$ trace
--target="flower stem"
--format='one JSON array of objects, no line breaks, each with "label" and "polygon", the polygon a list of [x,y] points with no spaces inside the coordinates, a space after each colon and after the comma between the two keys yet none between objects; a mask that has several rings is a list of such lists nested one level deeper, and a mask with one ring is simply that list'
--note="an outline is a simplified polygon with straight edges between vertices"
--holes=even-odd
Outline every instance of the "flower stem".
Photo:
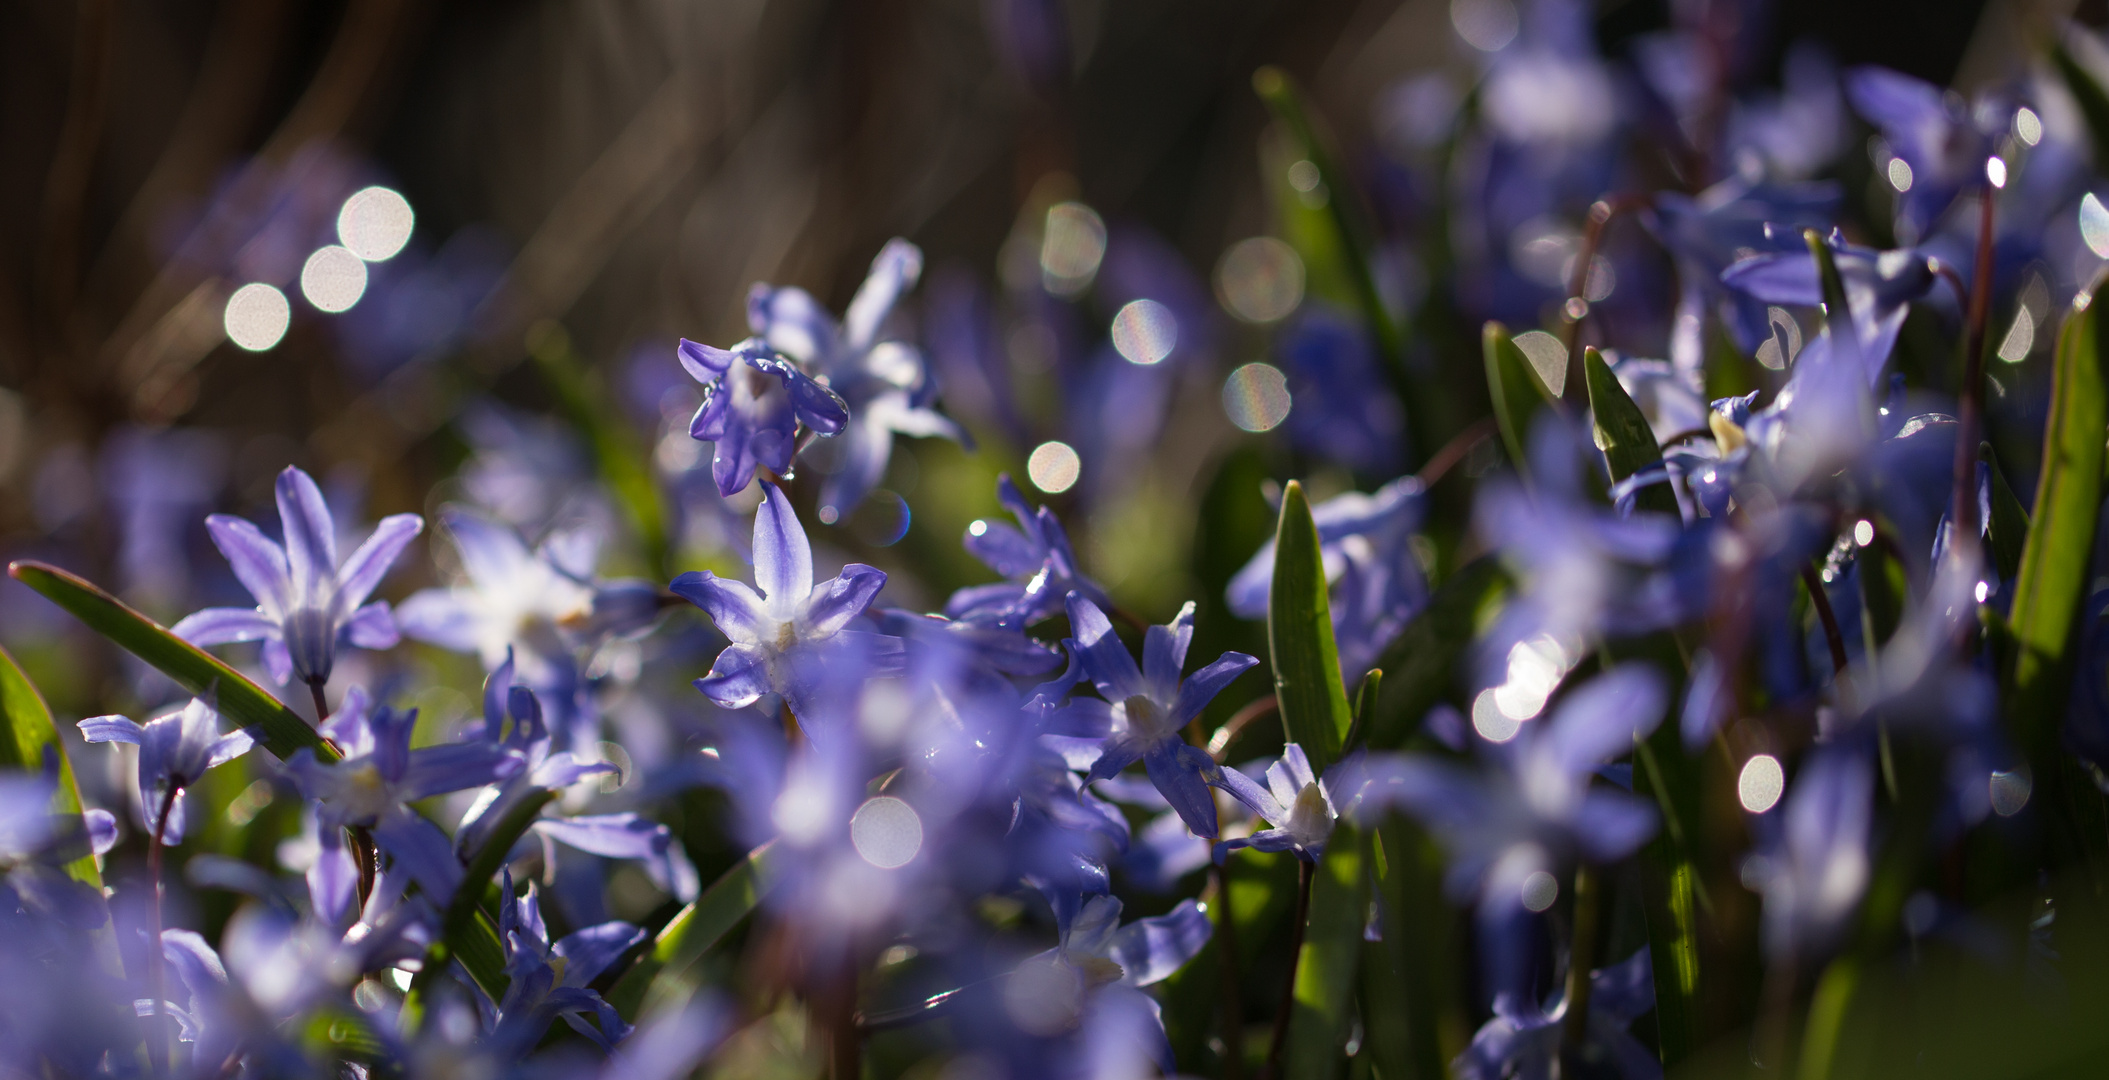
[{"label": "flower stem", "polygon": [[1587,1017],[1591,991],[1590,970],[1594,966],[1600,889],[1589,866],[1579,865],[1575,871],[1572,929],[1566,991],[1567,1006],[1563,1021],[1563,1038],[1570,1053],[1580,1050],[1587,1032]]},{"label": "flower stem", "polygon": [[1811,564],[1801,567],[1801,575],[1823,629],[1834,668],[1834,675],[1843,675],[1849,664],[1846,648],[1840,627],[1820,576]]},{"label": "flower stem", "polygon": [[1976,546],[1979,531],[1976,475],[1983,408],[1983,363],[1993,275],[1993,240],[1995,189],[1988,185],[1981,194],[1980,232],[1968,311],[1961,380],[1958,390],[1958,422],[1949,544],[1963,543]]},{"label": "flower stem", "polygon": [[1295,991],[1301,951],[1304,941],[1316,863],[1298,858],[1299,883],[1292,929],[1289,966],[1282,1001],[1275,1020],[1267,1062],[1262,1074],[1270,1080],[1280,1077],[1280,1063],[1295,1002]]},{"label": "flower stem", "polygon": [[166,1040],[165,981],[162,948],[163,929],[161,883],[165,831],[180,789],[171,784],[158,812],[148,851],[149,900],[148,905],[149,933],[146,963],[152,1010],[147,1042],[149,1061],[154,1073],[159,1075],[167,1073],[169,1047]]},{"label": "flower stem", "polygon": [[310,679],[306,682],[310,689],[316,712],[318,726],[329,718],[330,712],[324,689],[324,681],[319,679]]}]

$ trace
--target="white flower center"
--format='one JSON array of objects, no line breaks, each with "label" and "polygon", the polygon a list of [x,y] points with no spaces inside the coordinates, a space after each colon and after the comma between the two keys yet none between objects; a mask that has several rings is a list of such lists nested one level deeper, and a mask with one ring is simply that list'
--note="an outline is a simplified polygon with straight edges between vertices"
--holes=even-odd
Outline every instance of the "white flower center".
[{"label": "white flower center", "polygon": [[1300,844],[1308,847],[1323,842],[1329,836],[1335,816],[1320,786],[1315,782],[1304,785],[1290,808],[1289,819],[1282,827]]},{"label": "white flower center", "polygon": [[1145,695],[1131,695],[1120,706],[1125,717],[1128,732],[1144,742],[1155,742],[1176,733],[1170,711]]}]

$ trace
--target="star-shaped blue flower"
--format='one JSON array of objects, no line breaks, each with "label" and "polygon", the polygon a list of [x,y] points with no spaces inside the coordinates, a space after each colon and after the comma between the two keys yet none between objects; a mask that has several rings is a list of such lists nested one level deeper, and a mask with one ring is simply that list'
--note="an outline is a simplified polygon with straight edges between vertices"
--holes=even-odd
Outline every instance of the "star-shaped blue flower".
[{"label": "star-shaped blue flower", "polygon": [[820,435],[834,436],[850,422],[849,408],[837,393],[779,355],[760,337],[743,340],[728,351],[682,338],[676,353],[684,369],[705,387],[705,398],[691,422],[690,437],[714,443],[713,476],[722,497],[744,490],[763,466],[779,474],[789,472],[797,449],[797,428],[800,422]]}]

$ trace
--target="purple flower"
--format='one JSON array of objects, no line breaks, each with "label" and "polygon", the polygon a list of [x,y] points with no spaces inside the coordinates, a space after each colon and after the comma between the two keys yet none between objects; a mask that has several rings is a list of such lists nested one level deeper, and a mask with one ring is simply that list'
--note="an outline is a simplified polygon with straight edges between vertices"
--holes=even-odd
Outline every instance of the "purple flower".
[{"label": "purple flower", "polygon": [[1753,856],[1744,873],[1764,896],[1763,935],[1766,949],[1778,959],[1822,948],[1834,941],[1869,883],[1872,868],[1868,848],[1873,810],[1873,772],[1871,762],[1861,753],[1846,750],[1818,751],[1798,771],[1774,836]]},{"label": "purple flower", "polygon": [[1723,286],[1723,272],[1753,252],[1799,252],[1806,256],[1798,228],[1825,226],[1833,220],[1842,195],[1832,182],[1786,185],[1753,183],[1732,177],[1695,196],[1669,192],[1657,193],[1644,220],[1675,256],[1680,298],[1669,352],[1676,371],[1689,387],[1699,385],[1705,350],[1705,319],[1715,313],[1742,349],[1753,352],[1773,333],[1764,298]]},{"label": "purple flower", "polygon": [[[1850,354],[1872,388],[1879,385],[1882,373],[1912,303],[1928,295],[1937,279],[1930,259],[1913,249],[1882,251],[1847,244],[1836,230],[1827,239],[1845,293],[1854,331]],[[1760,255],[1737,262],[1719,274],[1725,287],[1765,303],[1814,307],[1823,305],[1822,285],[1815,257],[1804,249]]]},{"label": "purple flower", "polygon": [[960,589],[946,602],[946,616],[965,623],[1022,628],[1062,613],[1067,597],[1074,591],[1099,606],[1111,606],[1102,588],[1082,575],[1065,530],[1050,508],[1032,509],[1006,473],[998,477],[997,498],[1019,523],[1018,529],[1002,522],[979,519],[969,525],[963,543],[967,551],[1008,581]]},{"label": "purple flower", "polygon": [[1091,680],[1107,700],[1078,699],[1069,703],[1070,712],[1090,715],[1098,729],[1108,732],[1085,783],[1111,777],[1141,759],[1151,780],[1196,835],[1212,838],[1218,835],[1216,808],[1207,783],[1219,770],[1206,752],[1183,741],[1181,730],[1232,680],[1259,662],[1249,655],[1230,651],[1182,682],[1181,672],[1192,633],[1195,605],[1189,601],[1170,624],[1150,627],[1145,636],[1143,665],[1139,668],[1098,607],[1080,594],[1072,593],[1067,604],[1075,637],[1064,643],[1078,661],[1078,675]]},{"label": "purple flower", "polygon": [[[1520,993],[1506,990],[1495,997],[1492,1017],[1477,1031],[1470,1046],[1452,1062],[1452,1074],[1462,1080],[1501,1080],[1508,1077],[1530,1078],[1556,1076],[1567,1004],[1563,990],[1542,1006]],[[1650,950],[1646,947],[1616,965],[1590,972],[1591,991],[1584,1054],[1606,1058],[1612,1072],[1626,1080],[1655,1080],[1663,1075],[1660,1060],[1627,1031],[1631,1023],[1655,1007]]]},{"label": "purple flower", "polygon": [[745,489],[761,466],[780,474],[790,471],[797,447],[797,426],[801,421],[814,432],[830,436],[840,433],[850,421],[848,407],[838,394],[775,353],[763,338],[750,338],[725,351],[682,338],[676,355],[691,376],[705,385],[705,398],[691,422],[690,433],[696,440],[714,442],[713,476],[721,495],[728,496]]},{"label": "purple flower", "polygon": [[[1420,480],[1406,475],[1371,494],[1349,492],[1314,506],[1311,513],[1320,538],[1320,553],[1331,588],[1331,612],[1344,679],[1352,686],[1377,662],[1377,658],[1426,602],[1428,586],[1409,544],[1426,508]],[[1230,611],[1244,619],[1266,618],[1274,566],[1275,542],[1270,538],[1229,583],[1225,594]]]},{"label": "purple flower", "polygon": [[1285,745],[1281,758],[1266,769],[1268,784],[1264,789],[1236,769],[1222,769],[1216,783],[1273,827],[1245,837],[1221,841],[1214,845],[1214,856],[1219,863],[1232,850],[1248,847],[1265,852],[1293,851],[1299,858],[1311,863],[1320,860],[1338,814],[1337,806],[1351,801],[1343,785],[1349,777],[1360,777],[1362,770],[1359,758],[1344,759],[1334,765],[1323,779],[1316,776],[1302,748],[1294,742]]},{"label": "purple flower", "polygon": [[1334,311],[1314,305],[1296,318],[1280,348],[1294,406],[1285,422],[1292,442],[1301,449],[1359,472],[1392,475],[1400,470],[1404,446],[1404,413],[1397,397],[1389,388],[1374,343],[1360,324]]},{"label": "purple flower", "polygon": [[1599,765],[1627,753],[1662,720],[1667,692],[1660,675],[1643,666],[1628,663],[1567,693],[1550,716],[1517,723],[1477,714],[1500,707],[1486,697],[1475,705],[1475,724],[1482,737],[1479,747],[1488,767],[1477,771],[1437,758],[1414,754],[1373,760],[1366,765],[1368,784],[1361,794],[1363,813],[1394,806],[1425,822],[1449,850],[1453,861],[1446,881],[1453,896],[1480,896],[1483,915],[1498,915],[1520,904],[1526,882],[1574,857],[1602,864],[1626,857],[1654,833],[1654,808],[1629,793],[1591,785]]},{"label": "purple flower", "polygon": [[[854,508],[885,473],[895,433],[968,441],[962,428],[932,407],[937,389],[920,350],[904,342],[883,338],[884,325],[903,294],[915,285],[922,268],[922,253],[914,244],[896,237],[883,247],[839,324],[804,290],[757,283],[749,293],[748,312],[750,331],[761,341],[823,379],[826,387],[840,394],[848,412],[840,462],[822,484],[821,506],[842,515]],[[810,424],[825,435],[834,433]]]},{"label": "purple flower", "polygon": [[1907,230],[1923,236],[1965,187],[1981,178],[1985,159],[1993,153],[1993,139],[2005,129],[2009,112],[1988,101],[1973,112],[1960,97],[1932,84],[1895,71],[1870,65],[1851,69],[1844,76],[1844,92],[1852,108],[1880,130],[1891,151],[1909,167],[1909,188],[1899,196],[1898,219]]},{"label": "purple flower", "polygon": [[279,684],[293,676],[316,687],[328,681],[339,637],[360,648],[383,649],[395,646],[399,634],[386,602],[364,602],[391,565],[424,525],[418,514],[397,514],[381,520],[373,534],[339,565],[334,520],[318,488],[305,472],[290,466],[277,477],[276,496],[286,540],[283,548],[246,520],[218,513],[207,518],[207,529],[239,579],[258,602],[255,609],[209,608],[185,617],[172,631],[199,646],[261,639],[266,667]]},{"label": "purple flower", "polygon": [[491,1039],[504,1052],[521,1055],[537,1045],[551,1021],[559,1018],[607,1052],[626,1037],[632,1028],[588,985],[646,935],[644,930],[623,922],[613,921],[578,930],[551,944],[539,910],[535,886],[530,883],[522,896],[514,896],[510,871],[503,874],[500,935],[505,947],[508,986],[499,1004]]},{"label": "purple flower", "polygon": [[1138,989],[1170,977],[1207,944],[1214,928],[1204,909],[1193,900],[1184,900],[1169,913],[1120,925],[1122,901],[1108,895],[1087,900],[1054,949],[1028,959],[1005,978],[1001,992],[1008,1016],[1030,1034],[1047,1035],[1083,1027],[1087,1042],[1095,1041],[1103,1026],[1093,1015],[1114,1011],[1137,1018],[1141,1046],[1168,1075],[1175,1070],[1156,1001]]},{"label": "purple flower", "polygon": [[743,708],[771,692],[782,695],[797,716],[810,718],[830,663],[875,656],[884,659],[899,652],[899,639],[846,628],[868,607],[886,582],[886,574],[870,566],[851,563],[835,579],[815,585],[811,547],[787,499],[776,485],[763,482],[764,500],[757,511],[753,544],[756,588],[703,571],[683,573],[671,583],[672,591],[703,609],[732,643],[720,653],[709,676],[696,682],[697,688],[723,708]]},{"label": "purple flower", "polygon": [[183,793],[210,769],[244,754],[255,744],[251,734],[240,730],[222,735],[219,730],[220,715],[208,696],[191,699],[181,710],[155,718],[143,726],[119,714],[84,719],[77,724],[87,743],[120,742],[139,746],[137,774],[141,823],[151,834],[164,814],[167,820],[158,835],[164,844],[180,843],[185,825]]}]

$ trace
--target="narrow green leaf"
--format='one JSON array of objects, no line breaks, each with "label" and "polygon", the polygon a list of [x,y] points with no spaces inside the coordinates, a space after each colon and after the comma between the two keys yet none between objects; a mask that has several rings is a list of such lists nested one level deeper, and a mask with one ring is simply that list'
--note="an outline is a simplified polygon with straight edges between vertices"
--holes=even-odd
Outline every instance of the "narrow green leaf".
[{"label": "narrow green leaf", "polygon": [[2063,715],[2071,637],[2083,595],[2102,497],[2105,429],[2109,429],[2109,404],[2105,404],[2104,344],[2099,327],[2099,307],[2090,303],[2070,315],[2061,331],[2055,357],[2051,398],[2034,513],[2020,565],[2010,619],[2016,650],[2009,714],[2033,756],[2047,768],[2046,755],[2055,749],[2056,718]]},{"label": "narrow green leaf", "polygon": [[2060,40],[2052,45],[2051,58],[2077,105],[2092,138],[2095,161],[2102,167],[2109,168],[2109,94],[2078,61]]},{"label": "narrow green leaf", "polygon": [[1489,320],[1483,328],[1483,355],[1491,400],[1510,460],[1518,472],[1528,477],[1527,445],[1532,419],[1539,409],[1551,404],[1553,397],[1527,356],[1515,343],[1504,324]]},{"label": "narrow green leaf", "polygon": [[2009,484],[1989,442],[1980,444],[1979,458],[1986,466],[1990,475],[1991,511],[1987,525],[1994,563],[2002,579],[2011,580],[2018,575],[2029,528],[2028,513]]},{"label": "narrow green leaf", "polygon": [[237,726],[252,730],[264,747],[283,761],[302,748],[311,748],[320,761],[335,762],[340,756],[298,714],[225,663],[180,638],[100,588],[62,569],[35,560],[11,562],[8,573],[53,601],[94,630],[156,668],[194,695],[215,690],[219,711]]},{"label": "narrow green leaf", "polygon": [[[39,692],[4,648],[0,648],[0,765],[39,773],[46,767],[47,755],[56,766],[57,784],[50,807],[53,814],[77,820],[83,811],[74,774],[48,708]],[[99,891],[103,884],[92,853],[86,853],[66,865],[67,874]]]},{"label": "narrow green leaf", "polygon": [[1472,640],[1478,615],[1506,586],[1506,577],[1495,557],[1483,557],[1464,566],[1442,583],[1379,660],[1385,672],[1375,711],[1362,729],[1364,742],[1373,749],[1398,749],[1412,737],[1428,710],[1449,693],[1457,670],[1457,662]]},{"label": "narrow green leaf", "polygon": [[1813,228],[1806,228],[1803,232],[1804,242],[1817,264],[1825,311],[1826,325],[1835,320],[1850,328],[1850,311],[1846,293],[1832,251],[1819,231]]},{"label": "narrow green leaf", "polygon": [[1828,965],[1818,983],[1809,1007],[1807,1023],[1803,1035],[1799,1080],[1828,1080],[1833,1075],[1845,1022],[1859,979],[1858,963],[1854,957],[1840,957]]},{"label": "narrow green leaf", "polygon": [[1650,739],[1636,746],[1634,777],[1636,794],[1655,799],[1663,817],[1662,826],[1644,850],[1641,864],[1644,907],[1656,995],[1659,1054],[1666,1069],[1690,1055],[1700,1042],[1696,1004],[1700,989],[1697,874],[1688,848],[1692,839],[1688,830],[1697,823],[1698,781],[1696,764],[1683,753],[1675,725],[1663,725]]},{"label": "narrow green leaf", "polygon": [[1453,912],[1441,896],[1441,854],[1430,851],[1431,838],[1402,818],[1395,818],[1374,830],[1371,849],[1371,884],[1381,897],[1382,935],[1377,941],[1364,941],[1360,990],[1365,1046],[1378,1075],[1389,1080],[1440,1080],[1447,1076],[1438,1037],[1439,994],[1456,984],[1456,971],[1435,941],[1444,934]]},{"label": "narrow green leaf", "polygon": [[1276,559],[1269,601],[1268,636],[1277,694],[1287,739],[1302,746],[1314,770],[1321,773],[1339,756],[1351,719],[1330,616],[1327,583],[1319,548],[1319,537],[1302,484],[1293,480],[1286,485],[1277,532]]},{"label": "narrow green leaf", "polygon": [[1376,711],[1381,692],[1383,673],[1381,669],[1371,669],[1365,675],[1357,691],[1351,728],[1343,744],[1343,753],[1352,752],[1366,736],[1370,729],[1369,724]]},{"label": "narrow green leaf", "polygon": [[1344,1057],[1342,1049],[1348,1034],[1368,906],[1368,836],[1344,823],[1337,825],[1314,875],[1309,921],[1296,972],[1293,1007],[1283,1065],[1283,1076],[1316,1078],[1337,1075]]},{"label": "narrow green leaf", "polygon": [[659,933],[652,946],[607,994],[607,1000],[627,1018],[635,1020],[650,993],[687,976],[696,963],[757,906],[765,890],[771,844],[762,845],[735,864],[694,901],[678,912]]},{"label": "narrow green leaf", "polygon": [[[1593,346],[1584,352],[1584,371],[1592,416],[1595,445],[1604,453],[1613,483],[1621,482],[1661,462],[1662,454],[1644,414],[1629,396],[1599,352]],[[1674,494],[1666,483],[1653,483],[1640,488],[1635,494],[1636,509],[1675,515],[1679,512]]]}]

